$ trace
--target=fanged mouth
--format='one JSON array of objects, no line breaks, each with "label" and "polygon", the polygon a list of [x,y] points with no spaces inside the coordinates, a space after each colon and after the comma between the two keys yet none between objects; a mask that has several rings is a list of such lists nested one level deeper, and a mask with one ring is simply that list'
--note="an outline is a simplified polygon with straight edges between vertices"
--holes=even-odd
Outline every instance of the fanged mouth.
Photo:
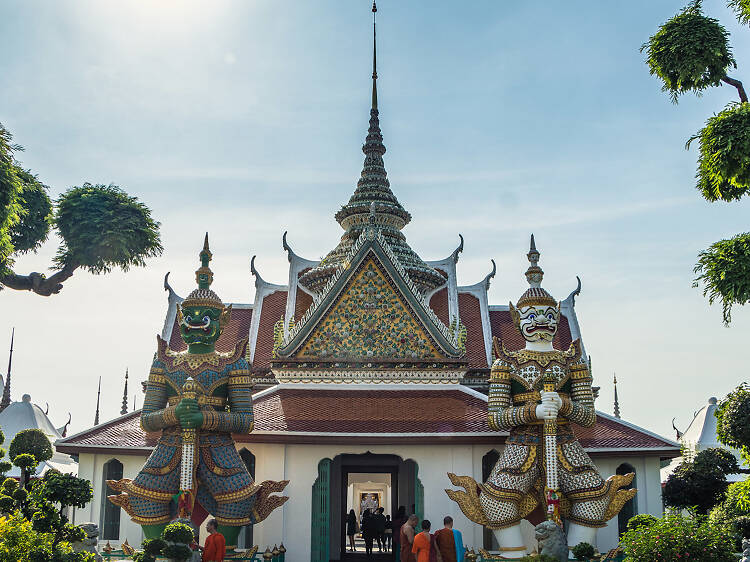
[{"label": "fanged mouth", "polygon": [[211,326],[211,322],[210,318],[206,318],[204,322],[200,324],[194,324],[185,320],[183,324],[187,330],[202,330],[208,332]]}]

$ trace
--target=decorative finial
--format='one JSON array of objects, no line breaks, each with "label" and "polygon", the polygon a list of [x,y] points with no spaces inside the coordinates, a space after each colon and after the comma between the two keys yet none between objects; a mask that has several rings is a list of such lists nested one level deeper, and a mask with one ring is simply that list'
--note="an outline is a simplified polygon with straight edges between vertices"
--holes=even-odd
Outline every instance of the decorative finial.
[{"label": "decorative finial", "polygon": [[375,1],[373,1],[372,11],[373,15],[373,67],[372,78],[373,82],[372,91],[372,109],[376,111],[378,106],[377,99],[377,90],[376,83],[377,77],[376,54],[376,15],[377,9]]},{"label": "decorative finial", "polygon": [[616,373],[613,377],[614,391],[614,416],[620,420],[620,411],[618,395]]},{"label": "decorative finial", "polygon": [[199,255],[201,263],[201,267],[196,272],[196,279],[199,289],[208,289],[213,281],[213,273],[209,267],[209,263],[212,258],[212,254],[209,249],[208,232],[205,235],[203,248]]},{"label": "decorative finial", "polygon": [[9,358],[7,373],[5,384],[3,391],[2,400],[0,400],[0,413],[11,403],[11,398],[10,394],[11,390],[11,375],[12,359],[14,336],[14,328],[12,328],[12,334],[10,347]]},{"label": "decorative finial", "polygon": [[120,414],[124,415],[128,413],[128,368],[126,368],[124,387],[124,390]]},{"label": "decorative finial", "polygon": [[525,274],[530,287],[537,288],[541,287],[541,282],[543,278],[543,270],[538,265],[540,254],[540,252],[536,249],[534,235],[531,233],[530,245],[530,249],[527,255],[530,265]]},{"label": "decorative finial", "polygon": [[98,386],[97,399],[95,415],[94,425],[98,425],[99,424],[100,414],[100,403],[101,381],[101,377],[100,375]]}]

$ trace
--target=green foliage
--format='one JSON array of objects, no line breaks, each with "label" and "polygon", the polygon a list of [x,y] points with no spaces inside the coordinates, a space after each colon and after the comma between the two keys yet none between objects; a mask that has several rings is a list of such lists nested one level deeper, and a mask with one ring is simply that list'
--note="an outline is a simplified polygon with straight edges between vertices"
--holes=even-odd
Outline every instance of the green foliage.
[{"label": "green foliage", "polygon": [[130,196],[116,186],[94,185],[87,183],[80,187],[74,187],[63,194],[57,201],[56,226],[64,241],[55,258],[55,264],[60,268],[73,265],[82,267],[95,274],[106,273],[116,266],[126,271],[133,265],[144,266],[146,258],[160,255],[162,251],[158,230],[160,224],[153,220],[149,209],[135,198]]},{"label": "green foliage", "polygon": [[93,554],[87,553],[74,553],[71,545],[67,542],[55,543],[53,535],[36,532],[32,527],[31,523],[25,519],[19,512],[8,518],[0,518],[0,562],[94,562],[95,558]]},{"label": "green foliage", "polygon": [[519,562],[559,562],[557,558],[547,555],[539,554],[537,555],[528,555],[521,558]]},{"label": "green foliage", "polygon": [[18,481],[13,478],[6,478],[2,484],[2,491],[8,494],[12,493],[18,486]]},{"label": "green foliage", "polygon": [[156,562],[156,556],[152,555],[145,552],[136,552],[133,556],[134,562]]},{"label": "green foliage", "polygon": [[727,201],[738,200],[750,192],[750,103],[735,103],[730,104],[723,110],[709,119],[704,127],[687,142],[687,149],[693,140],[698,139],[699,143],[698,169],[696,175],[698,189],[706,200],[713,202],[718,200]]},{"label": "green foliage", "polygon": [[13,460],[13,464],[18,467],[24,470],[30,471],[36,467],[38,463],[33,455],[27,453],[23,453],[15,456]]},{"label": "green foliage", "polygon": [[731,321],[731,310],[734,305],[743,305],[750,301],[750,233],[741,233],[730,239],[717,241],[707,249],[699,254],[699,260],[693,271],[698,274],[694,281],[693,286],[704,285],[703,295],[708,297],[710,305],[719,300],[722,304],[723,322],[728,325]]},{"label": "green foliage", "polygon": [[729,34],[717,20],[703,15],[699,1],[694,1],[681,12],[665,22],[653,36],[641,47],[641,51],[646,53],[646,62],[652,75],[657,76],[663,83],[662,90],[668,92],[673,102],[677,102],[678,96],[691,91],[698,94],[710,86],[719,86],[730,66],[736,67],[736,63],[732,55],[728,40]]},{"label": "green foliage", "polygon": [[[45,297],[59,292],[63,284],[79,266],[95,273],[107,273],[115,266],[127,270],[134,265],[143,266],[146,258],[162,254],[162,249],[159,236],[159,223],[152,219],[148,208],[115,186],[94,185],[87,183],[69,190],[56,199],[56,209],[48,194],[48,188],[31,171],[23,169],[15,158],[15,153],[22,148],[12,144],[12,135],[0,123],[0,283],[4,286],[20,290],[31,290]],[[41,274],[17,275],[13,270],[15,255],[38,251],[53,225],[62,239],[54,263],[59,270],[49,278]]]},{"label": "green foliage", "polygon": [[163,556],[170,559],[175,560],[186,560],[192,556],[192,550],[185,544],[170,544],[163,549]]},{"label": "green foliage", "polygon": [[162,533],[162,537],[165,541],[177,543],[188,544],[192,543],[194,538],[192,529],[188,525],[181,523],[174,523],[167,525]]},{"label": "green foliage", "polygon": [[53,471],[49,471],[45,475],[40,484],[39,489],[34,491],[40,496],[44,498],[46,501],[68,507],[72,506],[82,508],[91,501],[93,497],[93,493],[91,485],[89,481],[84,479],[78,478],[70,474],[63,474]]},{"label": "green foliage", "polygon": [[13,462],[18,455],[25,454],[29,454],[33,456],[37,463],[43,462],[51,459],[53,452],[49,440],[42,430],[38,429],[28,429],[18,432],[12,441],[9,448],[9,456]]},{"label": "green foliage", "polygon": [[723,449],[711,448],[699,452],[692,461],[685,461],[678,466],[674,473],[669,476],[664,486],[662,496],[666,506],[681,509],[695,509],[701,513],[706,514],[715,506],[723,501],[728,484],[726,480],[726,475],[738,471],[737,461],[731,453]]},{"label": "green foliage", "polygon": [[750,516],[750,479],[730,484],[727,489],[724,502],[722,503],[722,507],[727,517],[733,519],[743,516]]},{"label": "green foliage", "polygon": [[642,525],[626,531],[621,538],[621,543],[627,555],[626,562],[650,562],[685,559],[703,562],[736,562],[733,552],[733,538],[731,532],[726,526],[720,525],[705,517],[691,517],[678,514],[671,514],[657,520],[650,525]]},{"label": "green foliage", "polygon": [[750,0],[728,0],[727,4],[730,8],[734,10],[738,20],[742,23],[746,24],[750,24]]},{"label": "green foliage", "polygon": [[16,173],[17,169],[14,159],[14,151],[17,147],[11,144],[12,136],[0,123],[0,274],[8,273],[13,263],[11,257],[14,250],[9,230],[18,223],[20,207],[17,200],[22,188],[22,184]]},{"label": "green foliage", "polygon": [[16,503],[13,497],[2,494],[0,494],[0,513],[9,513],[15,509]]},{"label": "green foliage", "polygon": [[12,464],[10,462],[4,461],[0,461],[0,478],[12,468]]},{"label": "green foliage", "polygon": [[573,546],[571,550],[573,554],[577,560],[587,560],[595,555],[595,550],[593,546],[588,543],[583,542]]},{"label": "green foliage", "polygon": [[733,530],[741,537],[746,539],[750,537],[750,517],[746,516],[742,516],[735,519],[732,524],[733,526]]},{"label": "green foliage", "polygon": [[53,212],[52,202],[47,192],[49,187],[40,182],[37,177],[30,172],[19,168],[15,172],[21,183],[21,190],[18,197],[19,209],[19,222],[10,230],[11,242],[16,253],[26,253],[30,251],[37,251],[41,245],[47,238],[52,224]]},{"label": "green foliage", "polygon": [[165,540],[157,538],[158,539],[148,539],[143,541],[142,545],[143,551],[151,555],[156,556],[160,554],[163,549],[167,546],[167,542]]},{"label": "green foliage", "polygon": [[728,446],[740,449],[746,456],[750,446],[750,389],[747,383],[743,383],[725,397],[719,404],[715,414],[717,418],[717,437],[720,442]]}]

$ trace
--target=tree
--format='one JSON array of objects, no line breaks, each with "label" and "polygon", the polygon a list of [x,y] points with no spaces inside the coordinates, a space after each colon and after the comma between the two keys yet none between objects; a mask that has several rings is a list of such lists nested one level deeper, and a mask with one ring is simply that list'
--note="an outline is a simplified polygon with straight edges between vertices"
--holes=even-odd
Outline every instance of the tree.
[{"label": "tree", "polygon": [[679,509],[695,509],[698,513],[706,514],[715,506],[721,503],[724,499],[728,484],[725,476],[740,471],[736,459],[732,453],[724,449],[716,448],[709,448],[697,453],[692,461],[683,461],[668,478],[664,486],[662,495],[665,505]]},{"label": "tree", "polygon": [[[78,553],[73,552],[72,543],[83,540],[85,534],[82,529],[69,523],[66,513],[71,506],[83,507],[93,498],[90,482],[71,475],[66,475],[53,471],[48,471],[42,479],[35,481],[23,503],[18,502],[11,516],[0,520],[0,562],[94,562],[94,554],[82,552]],[[2,488],[13,487],[6,481]],[[26,491],[19,487],[15,492]]]},{"label": "tree", "polygon": [[743,383],[730,393],[719,404],[715,413],[717,420],[717,439],[724,445],[740,449],[745,459],[750,461],[750,388],[747,383]]},{"label": "tree", "polygon": [[[130,196],[117,186],[87,183],[67,190],[53,202],[47,193],[49,189],[30,171],[22,168],[14,156],[22,148],[11,143],[11,135],[0,123],[0,287],[32,291],[39,295],[48,296],[59,293],[65,281],[81,268],[95,274],[107,273],[117,266],[126,271],[133,266],[144,266],[146,258],[160,255],[163,249],[160,240],[158,223],[152,219],[150,210],[135,197]],[[23,276],[12,271],[17,256],[30,252],[36,252],[47,238],[52,227],[61,238],[62,242],[53,261],[54,273],[48,277],[38,271]]]},{"label": "tree", "polygon": [[[699,149],[696,187],[707,201],[735,201],[750,193],[750,104],[742,82],[727,73],[737,67],[729,42],[729,34],[718,20],[705,16],[702,11],[701,0],[693,0],[686,8],[663,24],[659,29],[640,49],[646,53],[646,62],[651,74],[661,79],[663,91],[668,92],[673,102],[677,103],[679,96],[690,92],[699,95],[708,88],[726,84],[736,88],[739,102],[731,102],[719,113],[708,119],[706,125],[687,141],[686,148],[690,148],[691,142],[698,140]],[[693,287],[703,286],[703,293],[711,304],[719,300],[722,304],[723,321],[727,326],[731,321],[731,313],[733,305],[743,305],[750,301],[750,233],[742,233],[730,239],[717,242],[699,254],[699,260],[694,269],[696,276]],[[728,0],[729,7],[733,9],[741,22],[750,24],[750,0]]]},{"label": "tree", "polygon": [[9,449],[9,456],[13,464],[21,469],[22,473],[21,479],[22,485],[28,485],[30,481],[30,477],[39,463],[44,462],[52,458],[53,451],[49,440],[42,430],[38,429],[27,429],[18,432],[11,442]]}]

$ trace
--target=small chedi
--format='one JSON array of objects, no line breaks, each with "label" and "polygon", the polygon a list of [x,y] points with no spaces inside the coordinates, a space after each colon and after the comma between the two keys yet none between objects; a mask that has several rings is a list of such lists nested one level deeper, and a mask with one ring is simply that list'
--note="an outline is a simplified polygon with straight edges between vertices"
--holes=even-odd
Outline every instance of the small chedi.
[{"label": "small chedi", "polygon": [[108,498],[120,506],[143,528],[146,538],[158,538],[167,524],[177,518],[198,526],[209,513],[216,519],[229,551],[236,548],[238,535],[243,526],[260,522],[289,498],[271,494],[283,491],[288,481],[266,481],[259,485],[254,483],[236,449],[232,433],[249,433],[253,427],[253,409],[249,368],[245,355],[247,339],[237,342],[233,350],[226,353],[216,352],[215,345],[231,314],[231,305],[227,307],[210,287],[214,276],[208,265],[212,257],[206,236],[200,256],[201,266],[196,272],[197,288],[178,306],[178,320],[181,336],[187,345],[187,351],[177,352],[169,349],[167,342],[157,337],[158,347],[150,373],[141,420],[142,430],[162,433],[157,445],[136,478],[108,482],[109,487],[119,493]]},{"label": "small chedi", "polygon": [[541,285],[544,271],[538,266],[539,256],[532,234],[526,276],[530,287],[510,309],[514,323],[526,342],[525,349],[511,352],[494,340],[496,360],[492,364],[488,405],[489,425],[493,430],[510,432],[505,448],[486,482],[479,484],[469,476],[448,475],[454,485],[463,487],[466,491],[446,490],[468,518],[492,530],[500,547],[500,558],[517,558],[527,553],[519,522],[541,504],[547,512],[547,517],[562,527],[562,519],[568,520],[567,544],[571,547],[583,542],[596,546],[596,530],[617,514],[625,503],[635,495],[636,489],[620,489],[631,483],[634,475],[615,475],[604,481],[575,436],[571,424],[589,427],[596,421],[592,389],[592,378],[579,340],[574,341],[567,350],[554,349],[553,342],[560,317],[560,305]]}]

